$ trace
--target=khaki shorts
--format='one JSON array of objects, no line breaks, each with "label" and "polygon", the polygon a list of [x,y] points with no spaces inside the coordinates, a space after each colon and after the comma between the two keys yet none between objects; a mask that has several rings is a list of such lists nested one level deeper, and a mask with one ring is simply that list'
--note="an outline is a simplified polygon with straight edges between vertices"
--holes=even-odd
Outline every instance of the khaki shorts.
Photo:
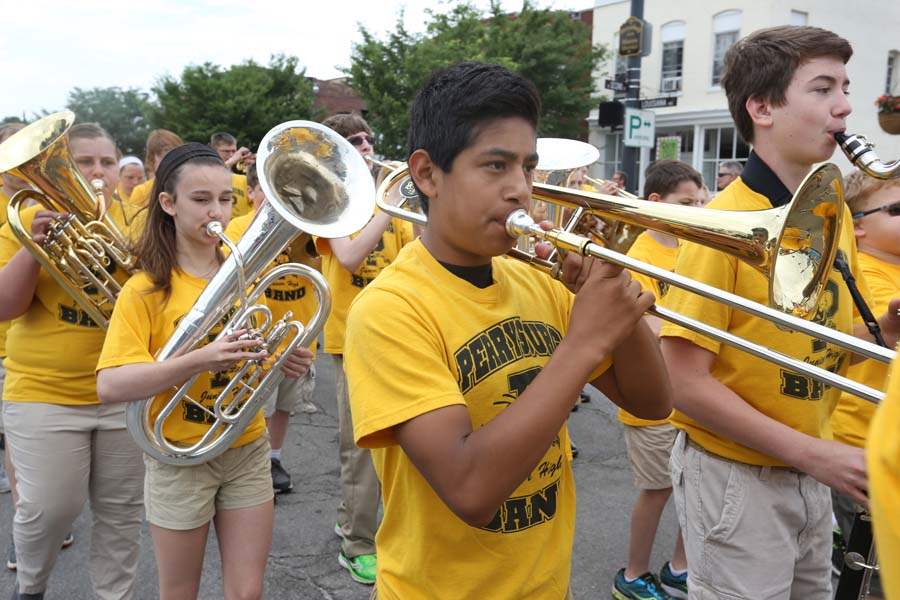
[{"label": "khaki shorts", "polygon": [[279,385],[275,393],[270,396],[266,403],[265,410],[266,419],[271,417],[276,410],[293,413],[301,403],[308,403],[312,401],[315,384],[315,365],[313,364],[306,376],[295,379],[285,377]]},{"label": "khaki shorts", "polygon": [[669,423],[658,425],[643,426],[639,427],[624,425],[627,452],[633,476],[633,483],[638,490],[654,490],[672,488],[672,483],[669,466],[671,452],[677,433],[676,428]]},{"label": "khaki shorts", "polygon": [[144,491],[146,517],[149,522],[160,527],[176,530],[187,530],[199,527],[209,522],[219,510],[231,510],[247,508],[273,501],[269,441],[266,435],[239,448],[231,448],[218,457],[206,463],[194,466],[179,466],[167,465],[145,455],[146,473]]}]

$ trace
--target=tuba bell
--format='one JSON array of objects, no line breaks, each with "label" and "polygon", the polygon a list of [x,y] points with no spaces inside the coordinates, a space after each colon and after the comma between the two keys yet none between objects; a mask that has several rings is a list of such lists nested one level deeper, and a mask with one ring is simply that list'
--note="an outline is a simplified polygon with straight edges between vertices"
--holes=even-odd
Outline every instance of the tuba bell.
[{"label": "tuba bell", "polygon": [[[102,181],[86,182],[72,159],[66,136],[75,119],[72,111],[63,111],[42,118],[15,133],[0,145],[0,171],[24,179],[36,189],[23,189],[12,196],[7,209],[7,219],[15,236],[50,275],[100,327],[106,328],[121,286],[134,270],[136,261],[129,251],[124,237],[107,213],[107,202],[102,193]],[[39,203],[48,210],[67,214],[52,223],[44,243],[36,244],[21,221],[21,208],[30,200]]]},{"label": "tuba bell", "polygon": [[[301,233],[327,238],[344,237],[362,228],[373,215],[375,188],[366,163],[348,141],[327,127],[308,121],[290,121],[272,128],[262,140],[257,160],[259,181],[267,199],[240,240],[235,245],[224,236],[222,224],[213,221],[207,227],[207,233],[220,238],[232,251],[155,358],[159,362],[195,348],[237,303],[237,310],[219,334],[219,338],[239,329],[250,329],[268,349],[271,359],[245,362],[210,407],[187,394],[196,376],[183,384],[157,413],[152,399],[129,403],[126,409],[126,425],[140,448],[150,456],[166,464],[189,466],[209,461],[228,449],[243,432],[283,378],[280,366],[294,346],[306,346],[318,335],[330,312],[330,293],[324,277],[306,264],[286,263],[269,270],[272,261]],[[256,302],[268,286],[287,274],[309,279],[320,303],[309,324],[290,321],[290,314],[272,325],[269,308]],[[166,420],[185,403],[192,404],[204,412],[211,424],[200,440],[191,445],[179,445],[167,439],[163,431]],[[246,290],[262,275],[251,292]]]}]

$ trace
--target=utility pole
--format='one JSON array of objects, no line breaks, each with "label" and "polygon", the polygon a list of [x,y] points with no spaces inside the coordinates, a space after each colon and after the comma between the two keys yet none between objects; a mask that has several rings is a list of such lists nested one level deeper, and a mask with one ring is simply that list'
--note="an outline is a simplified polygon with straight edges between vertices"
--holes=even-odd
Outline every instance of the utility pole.
[{"label": "utility pole", "polygon": [[[627,85],[625,107],[639,108],[641,69],[642,55],[638,54],[628,58],[627,67]],[[637,192],[639,179],[639,158],[640,148],[624,146],[622,157],[622,170],[626,174],[628,191]],[[643,20],[644,0],[631,0],[631,16]]]}]

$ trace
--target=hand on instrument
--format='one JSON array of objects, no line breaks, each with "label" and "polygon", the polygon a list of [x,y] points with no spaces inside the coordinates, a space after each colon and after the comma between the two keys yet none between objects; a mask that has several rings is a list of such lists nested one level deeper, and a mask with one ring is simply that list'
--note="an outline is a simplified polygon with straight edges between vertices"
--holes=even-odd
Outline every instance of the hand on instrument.
[{"label": "hand on instrument", "polygon": [[886,312],[879,320],[879,324],[886,344],[891,348],[895,347],[900,340],[900,298],[895,298],[890,302]]},{"label": "hand on instrument", "polygon": [[226,167],[230,169],[245,159],[251,154],[250,150],[246,147],[242,147],[234,152],[225,162]]},{"label": "hand on instrument", "polygon": [[287,356],[282,364],[282,370],[287,378],[296,379],[303,376],[309,371],[314,359],[314,353],[308,348],[298,346]]},{"label": "hand on instrument", "polygon": [[48,230],[52,223],[58,219],[67,215],[69,213],[61,213],[43,210],[35,213],[31,226],[32,240],[37,244],[43,243],[46,239]]},{"label": "hand on instrument", "polygon": [[868,508],[868,483],[864,450],[831,440],[813,439],[812,444],[803,463],[797,466],[800,470],[809,474],[817,480],[838,492],[851,497],[857,503]]},{"label": "hand on instrument", "polygon": [[617,196],[620,190],[620,189],[616,183],[612,181],[607,180],[603,180],[602,183],[597,184],[597,192],[603,194]]},{"label": "hand on instrument", "polygon": [[631,278],[629,272],[615,265],[597,259],[581,257],[570,253],[565,258],[559,278],[577,295],[570,316],[568,332],[566,337],[598,363],[606,357],[628,337],[643,315],[656,302],[653,294],[643,290],[639,284]]},{"label": "hand on instrument", "polygon": [[268,352],[260,347],[262,342],[258,339],[240,339],[243,335],[247,333],[248,329],[240,329],[222,337],[191,353],[197,362],[200,372],[204,371],[219,372],[228,370],[240,361],[255,360],[263,360],[268,357]]}]

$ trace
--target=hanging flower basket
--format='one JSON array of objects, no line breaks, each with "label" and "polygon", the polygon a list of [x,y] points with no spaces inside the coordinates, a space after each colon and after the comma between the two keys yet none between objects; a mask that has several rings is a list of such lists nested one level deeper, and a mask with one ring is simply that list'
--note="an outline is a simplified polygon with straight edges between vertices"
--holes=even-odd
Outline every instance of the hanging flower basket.
[{"label": "hanging flower basket", "polygon": [[900,134],[900,112],[882,112],[878,114],[879,124],[884,131],[890,134]]}]

